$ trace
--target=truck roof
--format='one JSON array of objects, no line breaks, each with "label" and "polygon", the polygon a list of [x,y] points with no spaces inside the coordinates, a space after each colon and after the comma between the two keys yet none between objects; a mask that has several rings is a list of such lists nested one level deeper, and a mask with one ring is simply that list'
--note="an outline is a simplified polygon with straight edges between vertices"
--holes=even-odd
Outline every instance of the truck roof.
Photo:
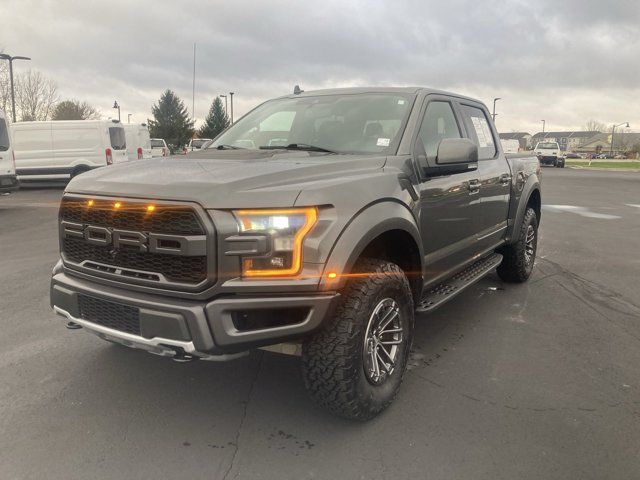
[{"label": "truck roof", "polygon": [[293,94],[285,95],[278,98],[291,98],[326,95],[347,94],[381,93],[398,94],[416,94],[420,93],[445,95],[479,102],[479,100],[455,93],[426,87],[349,87],[345,88],[337,88],[316,90],[304,91],[299,94]]}]

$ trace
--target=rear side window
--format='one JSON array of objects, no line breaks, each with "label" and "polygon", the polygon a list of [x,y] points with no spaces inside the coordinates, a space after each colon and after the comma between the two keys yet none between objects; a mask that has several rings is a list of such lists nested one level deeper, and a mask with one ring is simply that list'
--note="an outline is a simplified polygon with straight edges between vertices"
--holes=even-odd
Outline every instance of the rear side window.
[{"label": "rear side window", "polygon": [[10,147],[10,143],[7,125],[5,120],[2,118],[0,118],[0,151],[7,151]]},{"label": "rear side window", "polygon": [[485,113],[482,109],[466,105],[461,105],[463,114],[467,123],[468,129],[471,134],[471,138],[478,146],[478,159],[480,160],[493,158],[497,154],[496,146],[493,134],[491,130],[490,125]]},{"label": "rear side window", "polygon": [[109,127],[109,133],[111,145],[113,149],[118,150],[122,150],[126,149],[126,138],[124,129],[121,127]]},{"label": "rear side window", "polygon": [[424,149],[429,159],[434,159],[437,155],[438,147],[442,139],[453,138],[461,138],[461,134],[453,111],[450,103],[443,101],[431,101],[428,106],[420,130],[420,138],[423,143]]}]

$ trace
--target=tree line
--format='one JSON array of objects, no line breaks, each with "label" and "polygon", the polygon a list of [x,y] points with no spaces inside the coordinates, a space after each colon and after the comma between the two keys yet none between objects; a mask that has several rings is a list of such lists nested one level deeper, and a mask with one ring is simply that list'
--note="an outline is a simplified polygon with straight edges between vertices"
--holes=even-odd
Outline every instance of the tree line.
[{"label": "tree line", "polygon": [[[14,75],[14,85],[17,121],[77,120],[101,119],[101,111],[86,102],[75,99],[61,100],[56,82],[37,71],[31,69]],[[158,102],[152,106],[153,119],[149,119],[150,135],[155,138],[163,138],[170,144],[176,147],[184,146],[196,134],[201,138],[214,138],[230,125],[230,121],[220,98],[216,97],[213,101],[203,125],[196,130],[183,101],[172,90],[166,90],[161,96]],[[0,62],[0,108],[8,115],[11,111],[11,92],[9,70],[5,62]]]}]

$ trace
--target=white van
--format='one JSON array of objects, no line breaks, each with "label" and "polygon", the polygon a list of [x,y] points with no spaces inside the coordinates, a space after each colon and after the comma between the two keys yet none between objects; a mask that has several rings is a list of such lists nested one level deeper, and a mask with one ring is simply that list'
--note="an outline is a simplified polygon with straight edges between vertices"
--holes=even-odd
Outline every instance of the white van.
[{"label": "white van", "polygon": [[17,174],[21,181],[65,180],[88,170],[99,167],[128,161],[125,131],[119,121],[88,120],[68,121],[18,122],[11,125]]},{"label": "white van", "polygon": [[152,158],[152,150],[150,136],[147,126],[144,124],[122,124],[125,130],[127,150],[129,160],[143,159]]},{"label": "white van", "polygon": [[518,140],[514,139],[501,139],[500,141],[504,153],[518,153],[520,149],[520,144]]},{"label": "white van", "polygon": [[7,193],[19,189],[19,183],[16,176],[14,152],[13,152],[9,125],[4,112],[0,109],[0,193]]},{"label": "white van", "polygon": [[152,157],[170,156],[170,152],[168,147],[164,139],[158,138],[152,138],[151,141],[152,153]]}]

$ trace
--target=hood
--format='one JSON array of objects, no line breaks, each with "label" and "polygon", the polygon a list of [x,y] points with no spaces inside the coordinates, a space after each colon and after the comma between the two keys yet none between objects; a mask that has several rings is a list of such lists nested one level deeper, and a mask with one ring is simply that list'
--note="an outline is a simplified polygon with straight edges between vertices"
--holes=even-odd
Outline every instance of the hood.
[{"label": "hood", "polygon": [[166,157],[132,161],[128,163],[99,168],[75,177],[66,188],[66,192],[111,196],[197,202],[205,208],[244,208],[293,206],[302,189],[318,185],[340,183],[352,176],[360,176],[369,172],[378,171],[384,166],[385,158],[373,155],[342,155],[308,152],[273,150],[262,151],[248,150],[231,150],[219,151],[205,150],[178,157]]}]

